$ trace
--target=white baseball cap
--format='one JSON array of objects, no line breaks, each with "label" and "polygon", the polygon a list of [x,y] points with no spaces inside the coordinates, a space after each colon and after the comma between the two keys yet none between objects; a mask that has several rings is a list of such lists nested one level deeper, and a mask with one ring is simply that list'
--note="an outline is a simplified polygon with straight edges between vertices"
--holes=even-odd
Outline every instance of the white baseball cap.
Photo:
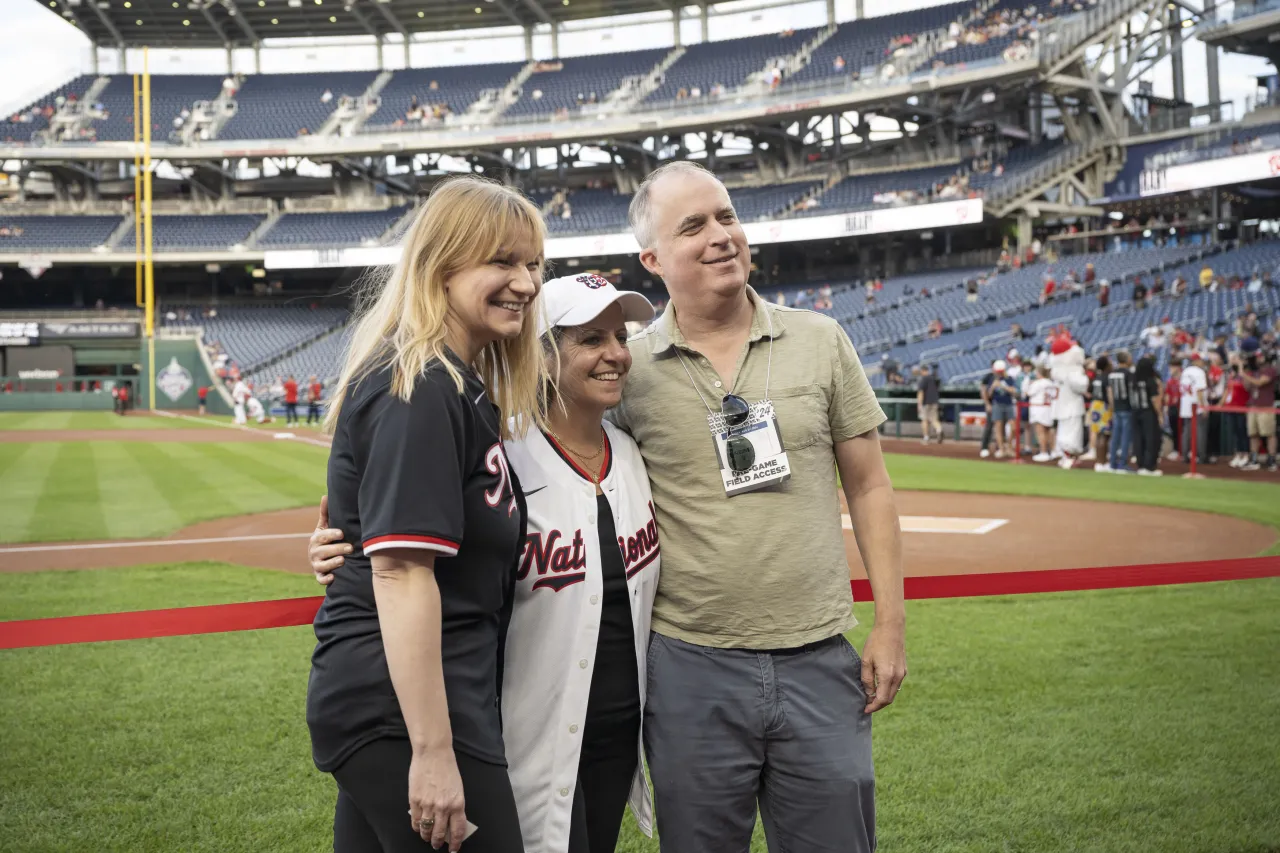
[{"label": "white baseball cap", "polygon": [[539,325],[539,335],[554,327],[565,327],[581,325],[596,318],[615,302],[621,304],[625,322],[647,322],[653,318],[655,310],[647,298],[638,292],[617,290],[607,279],[593,272],[556,278],[543,284],[541,289],[542,313]]},{"label": "white baseball cap", "polygon": [[996,360],[992,366],[993,371],[998,373],[1005,372],[1007,368],[1007,363],[1003,360]]}]

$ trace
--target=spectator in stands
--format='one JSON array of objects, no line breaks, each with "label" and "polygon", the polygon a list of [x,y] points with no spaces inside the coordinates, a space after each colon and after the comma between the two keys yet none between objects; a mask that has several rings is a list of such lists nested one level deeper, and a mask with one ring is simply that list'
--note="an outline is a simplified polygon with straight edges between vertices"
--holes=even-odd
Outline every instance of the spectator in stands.
[{"label": "spectator in stands", "polygon": [[931,435],[936,431],[937,444],[943,444],[943,432],[939,416],[939,405],[941,384],[935,368],[923,363],[920,367],[920,377],[917,388],[917,407],[920,414],[923,444],[929,444]]},{"label": "spectator in stands", "polygon": [[288,375],[283,384],[283,400],[286,413],[286,426],[298,426],[297,406],[299,398],[299,390],[297,380],[293,375]]},{"label": "spectator in stands", "polygon": [[1141,274],[1135,277],[1132,296],[1134,310],[1140,310],[1145,307],[1148,291],[1147,287],[1143,280]]},{"label": "spectator in stands", "polygon": [[1098,298],[1099,307],[1104,308],[1108,306],[1110,297],[1110,284],[1108,280],[1102,279],[1098,292]]},{"label": "spectator in stands", "polygon": [[976,303],[979,299],[979,286],[976,279],[972,278],[965,282],[966,297],[966,301],[970,303]]},{"label": "spectator in stands", "polygon": [[903,383],[900,363],[886,352],[882,355],[881,364],[881,372],[885,377],[886,383],[895,385]]},{"label": "spectator in stands", "polygon": [[1046,270],[1042,277],[1043,279],[1043,286],[1039,301],[1040,306],[1044,306],[1053,299],[1056,287],[1056,283],[1051,270]]},{"label": "spectator in stands", "polygon": [[1129,474],[1128,464],[1132,442],[1132,410],[1130,398],[1130,387],[1132,383],[1131,355],[1125,349],[1115,353],[1115,363],[1106,376],[1106,394],[1107,404],[1111,411],[1112,432],[1111,437],[1108,468],[1111,473],[1122,474]]},{"label": "spectator in stands", "polygon": [[332,91],[327,87],[322,94],[320,100],[322,104],[326,104],[330,103],[333,99],[333,95]]},{"label": "spectator in stands", "polygon": [[1083,279],[1084,283],[1089,284],[1094,283],[1096,276],[1096,272],[1093,263],[1086,263]]},{"label": "spectator in stands", "polygon": [[1207,261],[1199,272],[1199,283],[1202,290],[1208,290],[1215,279],[1214,273]]},{"label": "spectator in stands", "polygon": [[239,88],[238,83],[233,75],[228,75],[223,81],[222,86],[223,92],[227,98],[231,98],[235,96]]},{"label": "spectator in stands", "polygon": [[936,319],[929,324],[927,332],[929,338],[936,339],[941,337],[944,331],[944,325],[940,317]]},{"label": "spectator in stands", "polygon": [[1010,327],[1010,335],[1015,340],[1024,340],[1027,336],[1022,327],[1019,323],[1012,323]]},{"label": "spectator in stands", "polygon": [[[1268,471],[1277,471],[1276,453],[1277,449],[1275,404],[1276,396],[1277,367],[1265,360],[1261,349],[1256,352],[1247,353],[1244,361],[1243,380],[1250,393],[1248,420],[1248,434],[1251,442],[1258,443],[1265,440],[1267,455],[1265,462]],[[1271,360],[1275,361],[1273,350]]]},{"label": "spectator in stands", "polygon": [[[1196,454],[1201,464],[1208,464],[1208,413],[1203,411],[1208,402],[1207,398],[1208,380],[1203,364],[1203,353],[1194,350],[1181,373],[1180,392],[1181,445],[1183,461],[1190,461],[1192,452]],[[1193,417],[1195,421],[1196,448],[1190,447]]]},{"label": "spectator in stands", "polygon": [[833,70],[838,73],[842,72],[845,69],[846,63],[842,55],[837,55],[833,61]]}]

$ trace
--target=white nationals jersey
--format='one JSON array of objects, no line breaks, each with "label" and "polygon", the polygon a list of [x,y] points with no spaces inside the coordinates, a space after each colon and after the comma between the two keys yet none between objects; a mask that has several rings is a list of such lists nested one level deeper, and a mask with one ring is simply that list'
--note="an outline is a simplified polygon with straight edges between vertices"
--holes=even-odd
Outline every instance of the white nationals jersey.
[{"label": "white nationals jersey", "polygon": [[250,395],[247,385],[242,381],[238,381],[233,388],[232,394],[234,402],[238,405],[244,405]]},{"label": "white nationals jersey", "polygon": [[[542,433],[532,428],[523,439],[505,444],[510,465],[522,485],[529,509],[526,544],[517,573],[515,601],[506,639],[502,702],[503,737],[526,853],[564,853],[568,849],[572,808],[604,599],[595,485],[559,454]],[[612,510],[630,596],[641,704],[645,695],[646,658],[652,604],[659,578],[660,551],[648,477],[634,439],[607,422],[606,472],[600,484]],[[638,763],[629,802],[643,832],[652,834],[652,807],[638,740]]]}]

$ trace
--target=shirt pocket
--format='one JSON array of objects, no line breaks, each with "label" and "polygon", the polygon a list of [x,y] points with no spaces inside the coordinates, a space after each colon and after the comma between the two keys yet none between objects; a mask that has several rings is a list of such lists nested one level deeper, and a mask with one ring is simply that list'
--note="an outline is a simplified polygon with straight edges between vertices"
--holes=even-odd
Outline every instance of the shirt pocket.
[{"label": "shirt pocket", "polygon": [[816,385],[771,390],[770,398],[774,406],[785,452],[793,452],[821,444],[830,444],[830,427],[826,394]]}]

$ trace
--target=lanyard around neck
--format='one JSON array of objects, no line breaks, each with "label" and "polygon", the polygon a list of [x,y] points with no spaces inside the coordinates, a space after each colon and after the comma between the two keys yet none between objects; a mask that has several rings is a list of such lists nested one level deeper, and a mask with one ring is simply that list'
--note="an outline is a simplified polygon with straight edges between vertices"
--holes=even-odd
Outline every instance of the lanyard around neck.
[{"label": "lanyard around neck", "polygon": [[[767,305],[765,305],[765,311],[768,323],[770,344],[769,342],[765,390],[763,399],[768,400],[771,377],[771,369],[773,337],[772,315]],[[678,345],[672,344],[677,356],[689,379],[691,384],[706,408],[709,414],[715,414],[706,399],[698,388],[689,368],[682,355]],[[750,340],[748,346],[748,355],[749,357]],[[725,392],[727,396],[732,392]],[[743,365],[745,369],[745,358]]]}]

